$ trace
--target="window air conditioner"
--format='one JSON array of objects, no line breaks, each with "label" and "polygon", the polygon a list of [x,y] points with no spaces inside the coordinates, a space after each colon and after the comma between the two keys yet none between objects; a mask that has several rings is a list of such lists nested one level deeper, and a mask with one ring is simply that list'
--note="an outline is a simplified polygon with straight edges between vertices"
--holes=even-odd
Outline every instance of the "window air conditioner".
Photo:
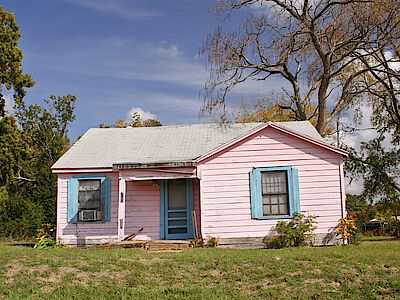
[{"label": "window air conditioner", "polygon": [[82,221],[98,221],[102,220],[101,211],[99,210],[80,210],[79,213],[79,220]]}]

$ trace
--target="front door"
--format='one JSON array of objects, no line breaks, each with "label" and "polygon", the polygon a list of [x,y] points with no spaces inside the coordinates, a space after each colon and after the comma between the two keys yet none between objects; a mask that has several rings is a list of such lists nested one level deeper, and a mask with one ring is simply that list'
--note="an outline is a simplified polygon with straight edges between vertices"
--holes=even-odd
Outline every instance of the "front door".
[{"label": "front door", "polygon": [[161,239],[189,239],[193,238],[192,212],[193,208],[193,185],[191,179],[175,179],[171,180],[163,180],[161,188]]}]

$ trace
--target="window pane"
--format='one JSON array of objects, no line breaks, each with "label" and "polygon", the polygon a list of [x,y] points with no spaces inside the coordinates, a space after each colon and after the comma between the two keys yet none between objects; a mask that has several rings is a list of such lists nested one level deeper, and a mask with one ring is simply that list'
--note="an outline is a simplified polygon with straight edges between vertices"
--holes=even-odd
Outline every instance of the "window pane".
[{"label": "window pane", "polygon": [[271,215],[278,215],[279,213],[278,206],[276,205],[272,205],[271,208]]},{"label": "window pane", "polygon": [[168,230],[168,234],[174,234],[187,233],[187,229],[186,227],[184,228],[169,228]]},{"label": "window pane", "polygon": [[280,205],[279,206],[280,214],[283,215],[287,215],[289,214],[287,204],[282,204]]},{"label": "window pane", "polygon": [[271,215],[271,212],[270,205],[263,205],[263,215],[266,216]]},{"label": "window pane", "polygon": [[271,171],[267,172],[261,172],[262,189],[262,193],[265,194],[269,194],[286,193],[287,191],[287,180],[286,171]]},{"label": "window pane", "polygon": [[187,212],[185,211],[181,212],[169,212],[168,215],[169,218],[186,218],[187,216]]},{"label": "window pane", "polygon": [[263,216],[284,215],[289,215],[288,183],[287,185],[287,171],[267,171],[265,172],[261,172],[262,194],[263,210]]},{"label": "window pane", "polygon": [[185,219],[183,220],[169,220],[168,223],[169,226],[177,226],[182,225],[186,226],[187,224],[187,220]]},{"label": "window pane", "polygon": [[182,209],[186,209],[186,180],[184,179],[179,179],[177,180],[169,180],[168,183],[168,208],[169,210]]},{"label": "window pane", "polygon": [[78,209],[101,209],[101,180],[79,180],[78,193]]}]

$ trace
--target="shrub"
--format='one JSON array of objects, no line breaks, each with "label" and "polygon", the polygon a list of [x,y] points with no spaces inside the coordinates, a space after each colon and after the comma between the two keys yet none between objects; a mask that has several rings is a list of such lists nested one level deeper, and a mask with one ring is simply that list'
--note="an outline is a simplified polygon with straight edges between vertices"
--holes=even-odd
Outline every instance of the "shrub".
[{"label": "shrub", "polygon": [[37,229],[37,234],[36,239],[37,241],[34,247],[34,249],[44,249],[60,247],[64,247],[65,246],[61,244],[57,244],[55,240],[55,228],[53,225],[49,224],[42,224],[40,229]]},{"label": "shrub", "polygon": [[208,235],[207,240],[206,246],[212,248],[217,247],[219,244],[219,240],[215,237],[209,236]]},{"label": "shrub", "polygon": [[202,238],[197,238],[199,239],[194,239],[190,241],[190,246],[194,248],[201,248],[205,246],[204,239]]},{"label": "shrub", "polygon": [[316,228],[315,216],[307,216],[307,217],[303,214],[295,213],[293,218],[290,222],[282,221],[278,222],[275,229],[278,234],[277,236],[268,237],[264,241],[265,248],[271,249],[275,249],[291,247],[303,246],[313,244],[314,240],[314,236],[313,232]]},{"label": "shrub", "polygon": [[53,248],[57,247],[57,245],[56,241],[48,238],[45,238],[39,241],[34,245],[34,249],[44,249]]},{"label": "shrub", "polygon": [[358,229],[356,225],[356,220],[354,216],[352,214],[348,213],[345,218],[341,218],[338,225],[336,226],[337,232],[341,234],[342,236],[343,243],[354,244],[358,244],[360,239]]}]

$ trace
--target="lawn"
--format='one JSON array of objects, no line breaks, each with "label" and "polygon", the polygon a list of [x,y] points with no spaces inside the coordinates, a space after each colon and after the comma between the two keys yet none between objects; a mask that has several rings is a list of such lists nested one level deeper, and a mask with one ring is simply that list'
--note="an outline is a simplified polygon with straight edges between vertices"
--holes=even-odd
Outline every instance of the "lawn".
[{"label": "lawn", "polygon": [[37,250],[24,246],[16,246],[6,242],[0,243],[0,297],[21,298],[82,298],[87,299],[110,298],[145,298],[200,299],[223,298],[227,299],[258,298],[338,299],[343,298],[353,299],[400,298],[400,241],[365,241],[357,246],[343,246],[273,250],[205,249],[191,249],[180,252],[161,252],[153,253],[138,249],[57,249]]}]

